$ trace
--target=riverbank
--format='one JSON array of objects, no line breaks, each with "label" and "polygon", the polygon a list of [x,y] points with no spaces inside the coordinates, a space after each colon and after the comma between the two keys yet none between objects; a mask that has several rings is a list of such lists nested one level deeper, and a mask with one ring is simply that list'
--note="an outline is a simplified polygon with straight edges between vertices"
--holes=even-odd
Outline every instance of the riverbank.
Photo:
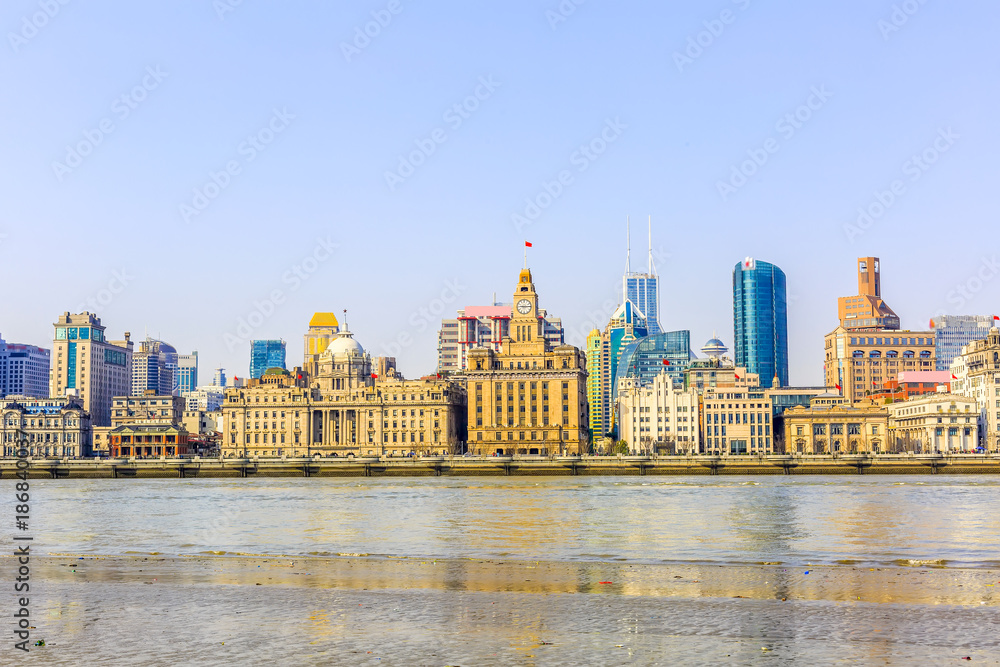
[{"label": "riverbank", "polygon": [[[95,662],[158,665],[190,663],[217,665],[275,660],[299,664],[424,665],[497,664],[641,664],[751,662],[776,659],[780,662],[934,664],[967,658],[994,665],[1000,648],[999,570],[921,566],[870,567],[859,564],[815,566],[784,564],[643,564],[615,561],[567,562],[484,559],[381,558],[357,556],[310,558],[271,555],[101,556],[67,554],[34,558],[36,636],[47,644],[32,650],[31,660],[50,665]],[[10,557],[0,559],[0,569],[9,570]]]},{"label": "riverbank", "polygon": [[[26,470],[31,478],[160,478],[321,477],[490,476],[752,475],[865,474],[888,475],[911,474],[1000,474],[1000,456],[967,454],[931,455],[898,454],[890,455],[786,456],[705,456],[533,457],[529,456],[497,457],[442,456],[405,458],[383,457],[359,458],[236,458],[74,459],[29,459]],[[13,478],[17,472],[17,459],[1,459],[0,478]]]}]

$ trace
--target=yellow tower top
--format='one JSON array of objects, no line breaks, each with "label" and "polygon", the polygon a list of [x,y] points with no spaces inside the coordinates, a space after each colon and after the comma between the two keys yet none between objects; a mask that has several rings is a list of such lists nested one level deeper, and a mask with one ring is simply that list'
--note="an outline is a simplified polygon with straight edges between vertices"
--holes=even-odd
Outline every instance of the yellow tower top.
[{"label": "yellow tower top", "polygon": [[309,323],[309,327],[339,327],[339,323],[334,313],[330,312],[318,312],[314,314]]}]

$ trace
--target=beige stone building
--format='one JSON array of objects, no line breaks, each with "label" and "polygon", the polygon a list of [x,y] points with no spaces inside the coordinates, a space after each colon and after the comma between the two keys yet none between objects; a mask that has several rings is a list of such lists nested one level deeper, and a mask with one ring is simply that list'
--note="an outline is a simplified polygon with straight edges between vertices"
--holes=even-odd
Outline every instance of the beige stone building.
[{"label": "beige stone building", "polygon": [[97,316],[88,312],[72,315],[66,311],[54,325],[55,335],[52,352],[50,386],[54,396],[76,395],[80,398],[83,409],[91,414],[94,426],[109,426],[111,422],[111,406],[114,396],[128,396],[131,392],[131,379],[133,346],[129,332],[125,332],[125,340],[117,342],[106,340],[105,328]]},{"label": "beige stone building", "polygon": [[520,272],[514,294],[508,333],[500,351],[487,347],[474,348],[468,352],[467,369],[464,373],[468,398],[468,451],[482,455],[575,455],[589,452],[588,407],[586,389],[587,372],[584,352],[571,345],[552,346],[546,336],[531,271],[526,268]]},{"label": "beige stone building", "polygon": [[772,420],[774,409],[769,390],[758,385],[756,375],[746,374],[744,368],[735,368],[734,386],[717,386],[704,389],[702,395],[702,408],[704,419],[704,431],[705,453],[719,455],[760,455],[773,453],[774,437]]},{"label": "beige stone building", "polygon": [[952,380],[952,393],[969,397],[976,401],[979,418],[979,443],[991,452],[1000,452],[1000,329],[993,327],[984,339],[970,343],[962,348],[962,354],[954,359],[951,368],[951,374],[956,378]]},{"label": "beige stone building", "polygon": [[814,454],[875,453],[888,451],[889,407],[866,402],[851,404],[837,396],[821,395],[812,400],[810,407],[796,406],[784,411],[784,423],[786,454]]},{"label": "beige stone building", "polygon": [[931,393],[887,405],[890,417],[889,430],[890,451],[926,453],[973,452],[978,444],[978,420],[979,412],[975,399],[943,392]]},{"label": "beige stone building", "polygon": [[701,452],[701,440],[699,410],[699,394],[693,389],[685,390],[682,384],[671,379],[667,372],[663,371],[653,379],[652,383],[640,385],[638,378],[624,378],[619,385],[617,399],[619,422],[619,437],[628,443],[630,454],[669,454],[684,453],[697,454]]},{"label": "beige stone building", "polygon": [[186,401],[183,397],[172,395],[154,395],[151,391],[142,396],[114,396],[111,414],[111,428],[126,424],[136,423],[177,425],[181,423]]},{"label": "beige stone building", "polygon": [[243,388],[227,388],[223,409],[221,452],[224,457],[333,456],[398,456],[460,453],[464,432],[465,393],[462,384],[441,379],[405,380],[388,364],[383,365],[386,375],[376,377],[371,358],[349,331],[338,330],[314,363],[315,376],[298,367],[290,373],[281,369],[270,369],[258,380],[250,380]]},{"label": "beige stone building", "polygon": [[43,399],[23,396],[9,396],[0,401],[0,443],[4,457],[14,457],[22,441],[30,456],[47,456],[72,457],[91,456],[91,423],[90,416],[76,397]]},{"label": "beige stone building", "polygon": [[824,338],[824,369],[826,386],[831,387],[840,386],[845,397],[852,402],[860,401],[868,395],[881,389],[884,383],[895,380],[899,372],[935,370],[935,332],[893,330],[852,331],[839,327]]}]

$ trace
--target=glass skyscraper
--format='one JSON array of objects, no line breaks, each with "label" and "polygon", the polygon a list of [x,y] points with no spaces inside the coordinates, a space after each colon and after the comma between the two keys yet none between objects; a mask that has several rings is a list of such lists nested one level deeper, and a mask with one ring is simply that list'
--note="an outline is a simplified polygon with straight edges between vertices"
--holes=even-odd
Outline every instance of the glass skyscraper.
[{"label": "glass skyscraper", "polygon": [[194,351],[189,355],[178,355],[177,360],[177,367],[175,371],[175,388],[178,395],[195,390],[198,385],[198,352]]},{"label": "glass skyscraper", "polygon": [[961,348],[973,341],[985,339],[994,323],[993,316],[954,316],[946,315],[932,319],[929,326],[935,333],[935,349],[936,371],[949,371],[952,362],[961,352]]},{"label": "glass skyscraper", "polygon": [[286,369],[286,343],[282,340],[252,340],[251,348],[250,378],[259,379],[268,368],[277,368]]},{"label": "glass skyscraper", "polygon": [[689,367],[693,357],[690,347],[690,332],[685,330],[650,335],[631,342],[623,348],[617,370],[614,386],[618,386],[619,381],[625,378],[637,378],[642,386],[649,383],[664,370],[676,382],[683,386],[684,380],[684,371]]},{"label": "glass skyscraper", "polygon": [[735,364],[748,372],[758,374],[761,387],[771,387],[776,375],[782,386],[788,386],[787,306],[785,274],[775,265],[748,257],[736,265],[733,272]]},{"label": "glass skyscraper", "polygon": [[650,273],[625,273],[623,281],[624,300],[631,302],[639,311],[645,315],[649,335],[660,334],[660,328],[658,320],[658,277]]}]

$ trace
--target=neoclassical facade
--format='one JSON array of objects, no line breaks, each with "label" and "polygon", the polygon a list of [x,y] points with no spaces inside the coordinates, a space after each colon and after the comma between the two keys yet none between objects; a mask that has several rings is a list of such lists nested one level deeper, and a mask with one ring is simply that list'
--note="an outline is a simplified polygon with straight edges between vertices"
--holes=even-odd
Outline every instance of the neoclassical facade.
[{"label": "neoclassical facade", "polygon": [[984,339],[973,342],[962,348],[962,353],[952,361],[951,374],[956,378],[952,382],[952,392],[972,398],[976,401],[979,413],[979,442],[991,452],[1000,452],[1000,329],[993,327]]},{"label": "neoclassical facade", "polygon": [[627,442],[631,454],[647,454],[658,453],[667,454],[684,453],[697,454],[702,452],[699,413],[699,397],[694,389],[685,390],[682,381],[673,380],[665,369],[649,383],[642,385],[640,379],[632,377],[623,379],[619,382],[617,401],[619,417],[619,437]]},{"label": "neoclassical facade", "polygon": [[464,376],[468,398],[468,452],[481,455],[576,455],[589,452],[589,439],[586,360],[583,351],[571,345],[551,346],[546,337],[537,295],[530,270],[526,268],[520,272],[514,295],[508,335],[503,342],[501,351],[485,347],[470,350]]},{"label": "neoclassical facade", "polygon": [[464,439],[465,394],[461,384],[442,379],[405,380],[390,367],[386,377],[373,373],[373,361],[348,330],[336,331],[314,364],[317,371],[315,377],[298,367],[290,373],[281,369],[269,369],[257,380],[250,380],[245,388],[228,388],[223,406],[224,420],[221,448],[224,457],[335,456],[404,456],[412,454],[437,455],[459,453]]},{"label": "neoclassical facade", "polygon": [[31,456],[83,457],[91,455],[91,419],[77,398],[58,398],[40,399],[22,396],[9,396],[0,403],[0,443],[5,457],[15,456],[21,442]]},{"label": "neoclassical facade", "polygon": [[979,412],[975,399],[941,392],[923,395],[909,400],[893,403],[888,406],[890,417],[890,441],[896,451],[927,453],[970,452],[975,450],[978,444],[978,420]]},{"label": "neoclassical facade", "polygon": [[807,454],[882,453],[893,451],[888,445],[889,412],[886,406],[868,403],[828,402],[821,398],[812,400],[810,407],[796,406],[784,411],[784,421],[786,454]]}]

